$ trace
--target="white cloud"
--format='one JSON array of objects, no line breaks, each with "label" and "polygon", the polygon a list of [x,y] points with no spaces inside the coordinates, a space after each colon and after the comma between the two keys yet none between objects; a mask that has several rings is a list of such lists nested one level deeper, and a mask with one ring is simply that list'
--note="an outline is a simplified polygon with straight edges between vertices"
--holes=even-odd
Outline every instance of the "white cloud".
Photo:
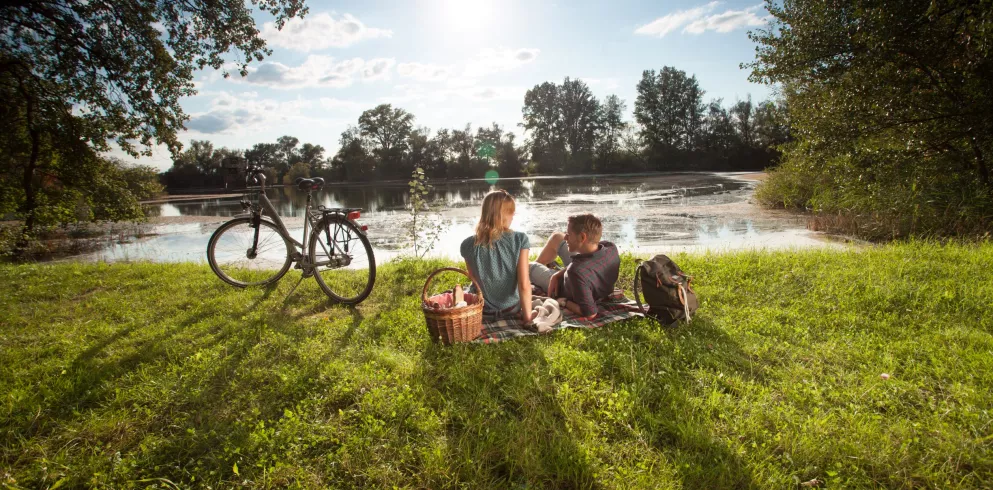
[{"label": "white cloud", "polygon": [[452,67],[430,64],[425,64],[414,62],[409,63],[402,63],[397,65],[398,74],[402,77],[407,78],[411,78],[418,81],[443,81],[450,80],[453,74]]},{"label": "white cloud", "polygon": [[346,110],[344,111],[361,109],[367,106],[359,102],[326,97],[322,97],[317,101],[322,109],[331,110]]},{"label": "white cloud", "polygon": [[641,26],[634,32],[638,34],[662,37],[671,32],[693,21],[702,17],[715,9],[721,3],[716,0],[705,5],[686,10],[677,11],[659,18],[648,24]]},{"label": "white cloud", "polygon": [[305,112],[314,107],[313,102],[299,98],[287,101],[278,101],[270,99],[259,99],[257,93],[251,92],[232,93],[228,92],[217,92],[213,97],[210,108],[206,111],[192,114],[190,119],[185,125],[189,131],[203,135],[234,134],[253,129],[262,129],[276,125],[285,125],[293,121],[312,125],[323,123],[320,119],[306,116]]},{"label": "white cloud", "polygon": [[620,85],[618,79],[613,77],[601,79],[597,78],[590,78],[580,77],[581,80],[585,82],[588,86],[592,87],[601,88],[609,91],[618,89]]},{"label": "white cloud", "polygon": [[393,94],[380,98],[381,102],[399,103],[422,102],[439,103],[454,100],[485,101],[516,101],[523,100],[527,87],[519,86],[481,85],[434,87],[429,89],[422,85],[395,85]]},{"label": "white cloud", "polygon": [[532,48],[510,49],[503,48],[499,49],[485,49],[468,62],[466,66],[465,75],[469,77],[478,77],[494,73],[511,70],[534,61],[540,53],[540,49]]},{"label": "white cloud", "polygon": [[278,62],[267,61],[256,67],[249,67],[247,76],[243,78],[233,76],[233,80],[241,80],[248,83],[283,89],[290,89],[306,87],[321,87],[342,88],[351,85],[356,77],[366,81],[387,79],[394,63],[393,59],[379,58],[366,61],[360,58],[355,58],[338,61],[331,57],[322,55],[311,55],[298,67],[290,67]]},{"label": "white cloud", "polygon": [[277,29],[273,22],[268,22],[264,24],[262,35],[269,43],[276,46],[305,52],[326,49],[332,47],[340,48],[349,46],[361,40],[392,36],[392,30],[367,27],[349,13],[336,20],[331,13],[323,12],[302,18],[294,18],[287,21],[282,30]]},{"label": "white cloud", "polygon": [[391,69],[395,62],[393,59],[379,58],[367,61],[362,71],[362,78],[367,81],[388,79],[390,74]]},{"label": "white cloud", "polygon": [[701,34],[708,30],[712,30],[722,33],[726,33],[744,27],[754,27],[766,25],[766,20],[757,16],[754,12],[760,9],[763,5],[758,5],[742,10],[728,10],[722,13],[705,17],[694,21],[687,26],[683,31],[695,34]]},{"label": "white cloud", "polygon": [[722,2],[714,1],[704,5],[686,10],[681,10],[668,14],[640,27],[635,30],[636,34],[651,36],[662,37],[682,27],[682,32],[694,34],[701,34],[709,30],[725,33],[744,27],[761,26],[766,23],[766,19],[758,17],[755,12],[762,8],[761,4],[741,10],[727,10],[722,13],[710,15]]}]

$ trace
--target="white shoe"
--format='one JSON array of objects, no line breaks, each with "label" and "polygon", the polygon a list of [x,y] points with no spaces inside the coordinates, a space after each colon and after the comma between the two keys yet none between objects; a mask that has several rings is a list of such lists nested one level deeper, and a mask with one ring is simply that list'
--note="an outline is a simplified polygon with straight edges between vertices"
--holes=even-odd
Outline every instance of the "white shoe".
[{"label": "white shoe", "polygon": [[553,299],[546,299],[542,304],[535,309],[538,313],[534,321],[538,329],[539,333],[545,333],[553,330],[553,326],[562,321],[562,314],[558,302]]}]

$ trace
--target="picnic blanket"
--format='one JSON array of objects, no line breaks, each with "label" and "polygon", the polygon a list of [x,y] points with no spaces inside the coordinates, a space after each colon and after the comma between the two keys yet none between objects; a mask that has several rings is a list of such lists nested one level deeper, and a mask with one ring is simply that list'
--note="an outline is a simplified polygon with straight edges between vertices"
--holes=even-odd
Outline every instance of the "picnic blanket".
[{"label": "picnic blanket", "polygon": [[[598,313],[592,320],[581,320],[579,316],[563,308],[564,317],[563,321],[553,326],[555,330],[566,328],[597,328],[610,323],[630,318],[643,316],[638,307],[636,302],[624,296],[623,291],[615,289],[613,293],[606,299],[597,303]],[[525,336],[539,335],[538,333],[527,329],[520,318],[516,317],[494,320],[489,320],[484,316],[481,335],[473,341],[479,343],[494,343],[509,339]],[[537,304],[547,298],[543,296],[535,295],[532,301]]]}]

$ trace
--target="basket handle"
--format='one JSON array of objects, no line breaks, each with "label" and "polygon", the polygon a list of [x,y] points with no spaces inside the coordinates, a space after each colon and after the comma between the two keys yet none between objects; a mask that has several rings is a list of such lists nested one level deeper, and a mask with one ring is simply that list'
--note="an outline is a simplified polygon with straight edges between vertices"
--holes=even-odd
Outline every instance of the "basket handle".
[{"label": "basket handle", "polygon": [[483,302],[483,295],[481,287],[476,283],[468,273],[468,272],[462,269],[451,267],[444,267],[436,270],[429,275],[422,290],[422,304],[427,303],[427,298],[426,294],[429,286],[432,280],[438,273],[446,271],[458,272],[469,278],[469,279],[475,287],[476,293],[478,294],[480,302]]}]

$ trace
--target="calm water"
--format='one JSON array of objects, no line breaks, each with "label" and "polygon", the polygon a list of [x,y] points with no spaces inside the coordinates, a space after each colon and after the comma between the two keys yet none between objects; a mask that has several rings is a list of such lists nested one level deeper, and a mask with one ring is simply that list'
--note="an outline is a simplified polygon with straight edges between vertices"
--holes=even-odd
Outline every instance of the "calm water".
[{"label": "calm water", "polygon": [[[592,212],[604,222],[603,239],[614,241],[623,250],[644,254],[689,250],[824,246],[828,242],[806,230],[804,221],[792,215],[762,210],[749,202],[755,183],[739,179],[733,174],[705,173],[683,173],[662,175],[559,178],[502,179],[492,184],[481,180],[436,184],[428,197],[438,210],[429,216],[444,230],[431,254],[457,258],[460,241],[472,234],[484,195],[493,189],[504,188],[518,199],[513,229],[529,234],[533,251],[537,252],[551,233],[562,230],[569,215]],[[84,258],[99,260],[205,261],[206,242],[215,228],[227,218],[241,213],[241,193],[227,197],[148,205],[153,219],[149,236],[129,243],[115,243]],[[397,184],[331,186],[315,196],[315,203],[331,207],[364,207],[360,223],[369,226],[369,236],[379,262],[410,251],[411,237],[403,230],[409,219],[407,185]],[[269,189],[268,195],[297,240],[302,232],[305,194],[288,188]]]}]

